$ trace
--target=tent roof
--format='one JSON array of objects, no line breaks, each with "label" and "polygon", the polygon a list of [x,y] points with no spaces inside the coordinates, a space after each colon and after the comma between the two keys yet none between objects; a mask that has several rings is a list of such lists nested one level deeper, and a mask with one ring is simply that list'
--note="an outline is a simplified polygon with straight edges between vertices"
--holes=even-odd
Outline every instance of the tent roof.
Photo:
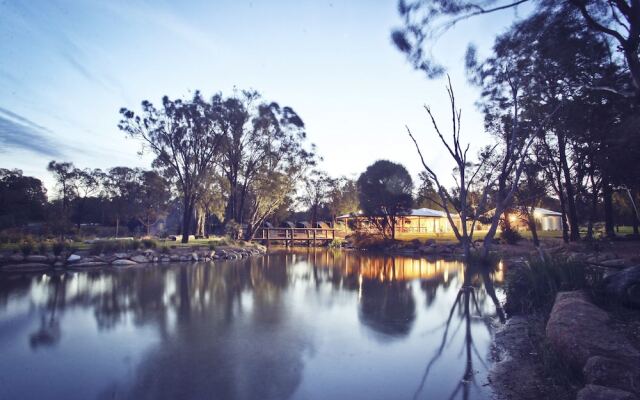
[{"label": "tent roof", "polygon": [[544,216],[560,216],[563,215],[559,212],[554,211],[542,208],[534,208],[534,213],[536,213],[540,214]]}]

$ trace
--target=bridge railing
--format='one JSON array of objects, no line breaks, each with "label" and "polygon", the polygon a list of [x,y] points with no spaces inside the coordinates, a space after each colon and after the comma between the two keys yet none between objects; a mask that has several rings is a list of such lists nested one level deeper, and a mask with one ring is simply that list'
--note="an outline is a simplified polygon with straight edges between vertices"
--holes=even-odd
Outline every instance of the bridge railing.
[{"label": "bridge railing", "polygon": [[294,241],[308,241],[310,244],[317,241],[328,241],[333,240],[336,236],[336,229],[332,228],[260,228],[256,233],[253,240],[267,242],[267,244],[271,241],[283,241],[287,244],[290,244]]}]

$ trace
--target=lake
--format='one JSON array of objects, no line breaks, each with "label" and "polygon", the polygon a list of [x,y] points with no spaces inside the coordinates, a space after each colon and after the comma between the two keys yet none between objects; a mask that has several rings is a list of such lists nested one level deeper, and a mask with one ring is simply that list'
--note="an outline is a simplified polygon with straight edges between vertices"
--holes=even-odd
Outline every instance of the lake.
[{"label": "lake", "polygon": [[486,399],[491,395],[487,380],[493,326],[498,322],[496,304],[501,299],[502,265],[491,271],[466,269],[462,262],[385,256],[358,252],[301,249],[240,260],[205,263],[153,265],[133,268],[59,272],[29,275],[0,274],[0,399],[449,399]]}]

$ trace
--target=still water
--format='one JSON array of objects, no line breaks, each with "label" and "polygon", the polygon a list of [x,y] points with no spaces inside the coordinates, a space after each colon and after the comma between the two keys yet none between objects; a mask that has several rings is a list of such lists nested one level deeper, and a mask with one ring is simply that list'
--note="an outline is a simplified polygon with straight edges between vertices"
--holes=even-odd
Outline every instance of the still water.
[{"label": "still water", "polygon": [[235,261],[157,266],[19,276],[0,273],[0,399],[446,399],[450,398],[485,399],[491,395],[487,382],[492,323],[498,320],[502,270],[472,271],[459,262],[370,255],[354,252],[300,250]]}]

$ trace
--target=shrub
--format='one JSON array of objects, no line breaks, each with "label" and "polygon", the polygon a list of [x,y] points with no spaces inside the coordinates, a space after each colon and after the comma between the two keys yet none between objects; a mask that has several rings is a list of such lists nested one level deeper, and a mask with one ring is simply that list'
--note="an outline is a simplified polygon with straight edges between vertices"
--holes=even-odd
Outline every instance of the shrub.
[{"label": "shrub", "polygon": [[504,240],[506,243],[511,244],[517,244],[521,239],[522,241],[522,237],[519,233],[519,232],[511,228],[505,228],[507,229],[503,229],[500,235],[500,238]]},{"label": "shrub", "polygon": [[65,248],[65,246],[64,242],[58,241],[57,241],[53,243],[52,248],[53,253],[55,256],[59,256]]},{"label": "shrub", "polygon": [[162,246],[160,250],[162,254],[169,254],[170,252],[170,251],[169,247],[165,246]]},{"label": "shrub", "polygon": [[225,234],[229,236],[233,239],[238,239],[240,235],[241,229],[241,225],[236,222],[232,220],[225,225]]},{"label": "shrub", "polygon": [[130,245],[133,250],[137,250],[141,247],[141,243],[140,240],[136,239],[135,239],[130,242]]},{"label": "shrub", "polygon": [[38,243],[38,253],[42,255],[46,255],[48,248],[47,243],[43,241],[42,241]]},{"label": "shrub", "polygon": [[506,302],[505,309],[509,314],[530,313],[539,310],[548,311],[553,304],[556,294],[560,291],[581,289],[586,288],[589,281],[589,274],[587,268],[582,264],[561,259],[542,260],[531,261],[526,265],[516,267],[508,271],[505,283]]},{"label": "shrub", "polygon": [[151,239],[143,239],[142,241],[142,245],[147,249],[152,249],[157,247],[157,244],[155,240]]},{"label": "shrub", "polygon": [[28,240],[26,240],[20,244],[20,249],[22,253],[25,257],[29,255],[33,252],[34,248],[35,247],[33,242]]},{"label": "shrub", "polygon": [[344,239],[338,238],[334,238],[330,243],[329,241],[328,247],[332,249],[337,249],[342,248],[345,242]]},{"label": "shrub", "polygon": [[216,242],[212,240],[211,240],[209,241],[208,242],[208,246],[209,250],[215,250]]}]

